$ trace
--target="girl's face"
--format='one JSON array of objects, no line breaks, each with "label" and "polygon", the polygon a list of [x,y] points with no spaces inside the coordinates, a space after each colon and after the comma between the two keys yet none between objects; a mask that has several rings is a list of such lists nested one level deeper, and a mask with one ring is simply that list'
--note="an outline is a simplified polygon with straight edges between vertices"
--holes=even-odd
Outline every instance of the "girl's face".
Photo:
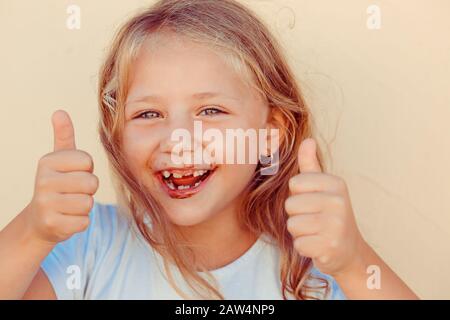
[{"label": "girl's face", "polygon": [[[174,130],[185,129],[191,133],[191,147],[183,147],[181,156],[192,155],[195,149],[204,151],[210,141],[201,141],[202,137],[194,136],[194,120],[201,122],[203,132],[216,128],[225,135],[225,129],[251,129],[256,130],[269,128],[267,122],[269,114],[269,108],[263,99],[255,91],[250,89],[219,55],[206,46],[201,45],[174,35],[160,36],[156,45],[144,44],[133,66],[130,79],[130,86],[125,109],[125,123],[123,139],[123,147],[128,165],[133,173],[163,206],[172,222],[181,226],[191,226],[204,222],[222,212],[237,209],[244,189],[249,183],[256,168],[257,164],[246,159],[246,164],[236,164],[180,163],[176,161],[172,153],[175,146],[181,141],[170,138]],[[224,142],[224,155],[231,151]],[[244,152],[249,155],[248,140]]]}]

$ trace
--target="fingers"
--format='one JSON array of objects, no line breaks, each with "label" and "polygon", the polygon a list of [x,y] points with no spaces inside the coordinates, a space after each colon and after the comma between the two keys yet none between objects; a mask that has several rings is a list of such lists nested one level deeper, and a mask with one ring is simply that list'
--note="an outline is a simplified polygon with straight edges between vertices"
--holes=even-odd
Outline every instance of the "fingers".
[{"label": "fingers", "polygon": [[76,233],[84,231],[89,225],[90,220],[87,215],[83,216],[74,215],[72,216],[57,214],[50,214],[45,217],[43,223],[47,229],[57,236],[62,238],[66,238]]},{"label": "fingers", "polygon": [[72,234],[84,231],[88,228],[90,221],[89,217],[87,216],[70,216],[70,218],[65,220],[61,222],[62,230],[67,234]]},{"label": "fingers", "polygon": [[299,237],[295,239],[293,245],[294,247],[300,255],[312,258],[313,259],[320,257],[325,250],[325,246],[324,241],[322,237],[318,235],[311,235],[309,236]]},{"label": "fingers", "polygon": [[295,194],[311,192],[323,192],[338,193],[342,192],[346,190],[346,185],[344,181],[339,177],[328,174],[306,173],[296,175],[289,180],[289,189],[292,194]]},{"label": "fingers", "polygon": [[52,116],[52,122],[54,133],[54,151],[69,150],[76,150],[74,131],[73,125],[69,115],[63,110],[57,110]]},{"label": "fingers", "polygon": [[88,172],[80,171],[74,171],[76,172],[60,173],[58,172],[46,175],[46,176],[39,179],[39,188],[42,190],[49,190],[47,191],[57,190],[57,193],[65,194],[66,193],[79,193],[89,195],[93,195],[97,191],[99,184],[98,178],[93,174]]},{"label": "fingers", "polygon": [[319,161],[317,157],[317,146],[315,140],[311,138],[303,140],[299,148],[298,155],[298,161],[300,173],[318,173],[322,172]]},{"label": "fingers", "polygon": [[56,195],[53,201],[55,210],[63,214],[70,215],[76,215],[83,216],[88,215],[94,204],[94,200],[92,196],[84,194],[60,194]]},{"label": "fingers", "polygon": [[293,238],[297,238],[297,237],[317,234],[321,231],[324,217],[320,214],[306,214],[302,215],[295,215],[288,218],[287,223],[287,228]]},{"label": "fingers", "polygon": [[328,174],[322,172],[317,154],[317,143],[312,139],[305,139],[300,145],[298,155],[299,174],[289,179],[289,187],[290,195],[285,202],[285,210],[288,216],[287,223],[287,229],[293,238],[293,246],[300,255],[312,258],[315,266],[325,273],[331,274],[335,273],[349,265],[356,255],[359,247],[355,242],[362,242],[354,220],[346,183],[339,177]]},{"label": "fingers", "polygon": [[309,193],[299,194],[293,195],[287,198],[285,202],[285,209],[288,215],[307,214],[314,213],[318,213],[322,211],[326,208],[329,203],[333,203],[332,201],[335,195],[322,192],[320,193]]},{"label": "fingers", "polygon": [[74,234],[85,230],[89,224],[89,215],[94,205],[94,195],[98,188],[98,179],[93,173],[93,159],[88,153],[76,149],[73,124],[69,116],[66,112],[59,110],[52,115],[52,123],[54,131],[54,151],[42,157],[39,161],[36,177],[34,194],[28,210],[32,228],[38,237],[55,244],[67,239]]},{"label": "fingers", "polygon": [[93,172],[94,165],[92,157],[87,153],[83,151],[79,150],[63,150],[56,152],[50,153],[41,158],[39,165],[41,167],[49,168],[55,171],[61,172],[82,171]]}]

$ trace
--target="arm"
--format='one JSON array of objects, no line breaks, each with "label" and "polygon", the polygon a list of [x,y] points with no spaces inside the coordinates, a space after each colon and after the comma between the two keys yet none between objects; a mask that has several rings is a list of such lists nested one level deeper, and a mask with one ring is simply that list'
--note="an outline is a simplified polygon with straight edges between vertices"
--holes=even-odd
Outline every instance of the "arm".
[{"label": "arm", "polygon": [[0,232],[0,262],[0,299],[21,299],[31,284],[35,293],[29,296],[38,299],[47,299],[56,298],[49,281],[39,268],[42,261],[52,249],[54,245],[37,240],[27,229],[23,211]]},{"label": "arm", "polygon": [[33,280],[27,291],[23,297],[23,300],[56,300],[57,298],[56,294],[49,280],[43,271],[40,269]]},{"label": "arm", "polygon": [[33,197],[29,205],[0,232],[0,299],[11,299],[32,298],[43,299],[56,297],[49,281],[43,272],[39,268],[44,259],[58,243],[68,239],[74,234],[86,230],[89,224],[89,213],[94,204],[93,195],[98,187],[98,179],[93,173],[93,162],[91,157],[86,153],[75,148],[74,131],[70,118],[66,112],[58,111],[53,115],[54,139],[54,152],[48,154],[40,159],[38,166]]},{"label": "arm", "polygon": [[[350,299],[368,299],[372,300],[383,299],[419,299],[414,293],[394,272],[376,253],[369,245],[364,242],[362,242],[361,254],[356,260],[354,264],[347,269],[337,273],[334,277],[345,294]],[[379,270],[380,284],[379,288],[370,288],[367,283],[370,276],[367,272],[368,266],[377,266]]]},{"label": "arm", "polygon": [[[312,139],[306,139],[300,146],[298,155],[300,173],[289,180],[289,187],[291,194],[285,203],[285,209],[288,215],[287,228],[294,240],[293,245],[299,254],[311,258],[314,264],[321,272],[333,276],[349,299],[416,299],[417,297],[406,285],[382,260],[365,241],[359,231],[355,220],[348,190],[346,184],[341,178],[323,173],[316,155],[316,142]],[[380,289],[370,288],[368,281],[371,275],[366,272],[369,266],[379,267],[381,283]]]}]

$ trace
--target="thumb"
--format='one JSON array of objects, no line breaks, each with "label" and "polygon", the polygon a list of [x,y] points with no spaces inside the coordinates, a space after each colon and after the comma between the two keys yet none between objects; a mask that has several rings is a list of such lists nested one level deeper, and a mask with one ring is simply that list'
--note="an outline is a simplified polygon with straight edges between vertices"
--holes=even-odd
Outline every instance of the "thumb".
[{"label": "thumb", "polygon": [[322,172],[317,155],[317,145],[314,139],[310,138],[303,140],[299,148],[298,155],[298,161],[300,173],[304,173],[308,172],[313,173],[318,173]]},{"label": "thumb", "polygon": [[54,133],[54,151],[67,150],[71,150],[76,149],[75,142],[74,130],[72,122],[70,117],[67,112],[61,110],[57,110],[59,111],[54,112],[52,116],[52,122]]}]

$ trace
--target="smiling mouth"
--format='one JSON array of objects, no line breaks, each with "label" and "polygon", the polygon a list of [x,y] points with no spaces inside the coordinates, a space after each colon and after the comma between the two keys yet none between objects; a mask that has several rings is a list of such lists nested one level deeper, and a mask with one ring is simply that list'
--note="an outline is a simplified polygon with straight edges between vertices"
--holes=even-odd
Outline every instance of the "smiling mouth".
[{"label": "smiling mouth", "polygon": [[215,172],[216,168],[211,169],[168,169],[159,171],[157,174],[159,180],[163,186],[163,188],[171,198],[181,199],[190,197],[199,192]]}]

